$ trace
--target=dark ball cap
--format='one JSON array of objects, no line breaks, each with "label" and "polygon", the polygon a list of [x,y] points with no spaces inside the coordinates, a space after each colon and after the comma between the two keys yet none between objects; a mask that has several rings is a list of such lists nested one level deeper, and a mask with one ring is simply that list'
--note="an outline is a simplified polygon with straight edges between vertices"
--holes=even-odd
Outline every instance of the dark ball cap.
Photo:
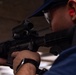
[{"label": "dark ball cap", "polygon": [[41,11],[48,9],[50,8],[48,7],[52,8],[59,5],[65,4],[69,1],[67,0],[44,0],[44,2],[34,13],[30,16],[29,17],[29,18],[38,16],[42,16],[43,14],[43,12]]}]

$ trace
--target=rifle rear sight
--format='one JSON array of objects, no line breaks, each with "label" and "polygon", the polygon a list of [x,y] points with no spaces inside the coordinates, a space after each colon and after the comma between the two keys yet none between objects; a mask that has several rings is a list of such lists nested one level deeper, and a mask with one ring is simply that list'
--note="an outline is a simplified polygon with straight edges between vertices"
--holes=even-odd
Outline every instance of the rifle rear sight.
[{"label": "rifle rear sight", "polygon": [[26,20],[24,21],[23,22],[23,23],[19,25],[18,26],[13,28],[12,30],[13,38],[16,39],[24,39],[26,36],[37,35],[39,34],[34,30],[33,29],[34,26],[30,21]]}]

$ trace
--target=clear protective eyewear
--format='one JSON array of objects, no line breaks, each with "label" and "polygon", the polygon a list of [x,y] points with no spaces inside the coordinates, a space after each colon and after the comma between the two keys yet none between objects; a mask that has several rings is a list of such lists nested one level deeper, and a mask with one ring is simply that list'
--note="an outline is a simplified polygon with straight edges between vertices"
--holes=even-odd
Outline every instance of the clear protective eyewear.
[{"label": "clear protective eyewear", "polygon": [[48,23],[49,25],[50,23],[50,13],[48,12],[44,12],[43,10],[44,16],[45,18]]}]

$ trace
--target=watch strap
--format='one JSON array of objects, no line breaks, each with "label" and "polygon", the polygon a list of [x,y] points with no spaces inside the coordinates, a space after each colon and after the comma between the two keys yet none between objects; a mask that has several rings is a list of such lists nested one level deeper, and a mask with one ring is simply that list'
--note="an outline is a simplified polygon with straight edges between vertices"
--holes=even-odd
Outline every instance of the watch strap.
[{"label": "watch strap", "polygon": [[32,59],[26,58],[24,58],[24,60],[23,58],[18,66],[17,65],[16,72],[20,71],[19,70],[24,64],[29,63],[33,64],[36,68],[36,72],[37,72],[39,65],[40,64],[36,61]]}]

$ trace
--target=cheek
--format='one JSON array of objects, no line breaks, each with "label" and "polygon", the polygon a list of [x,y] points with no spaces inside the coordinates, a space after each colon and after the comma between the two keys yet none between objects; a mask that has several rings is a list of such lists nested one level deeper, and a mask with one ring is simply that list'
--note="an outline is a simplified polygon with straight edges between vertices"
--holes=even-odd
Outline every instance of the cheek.
[{"label": "cheek", "polygon": [[55,32],[61,29],[61,25],[60,22],[61,22],[58,17],[53,17],[52,21],[51,22],[52,31]]},{"label": "cheek", "polygon": [[62,30],[60,26],[56,25],[53,25],[52,28],[52,32],[56,32]]},{"label": "cheek", "polygon": [[51,22],[52,31],[54,32],[58,31],[69,28],[73,26],[73,22],[72,24],[71,20],[67,19],[66,17],[62,16],[58,17],[60,16],[56,16],[55,18],[54,16]]}]

